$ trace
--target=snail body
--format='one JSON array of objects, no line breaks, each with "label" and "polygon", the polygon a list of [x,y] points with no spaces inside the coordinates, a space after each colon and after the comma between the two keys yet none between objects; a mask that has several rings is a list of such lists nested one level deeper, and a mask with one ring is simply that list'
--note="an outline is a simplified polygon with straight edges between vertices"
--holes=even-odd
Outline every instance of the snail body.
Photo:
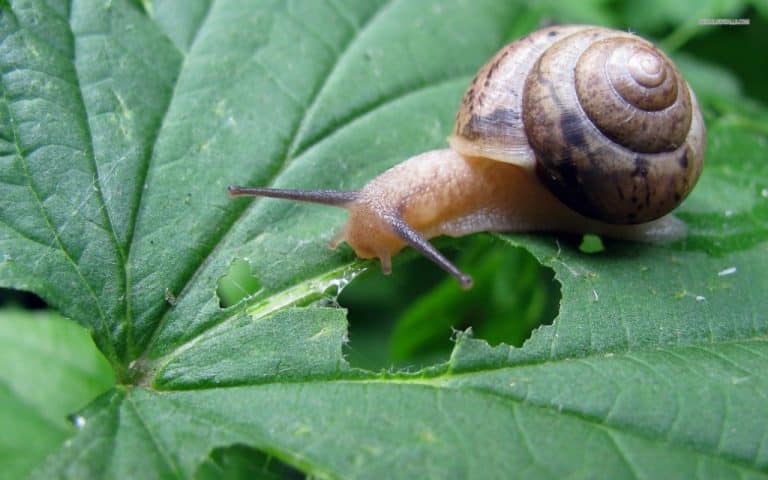
[{"label": "snail body", "polygon": [[427,241],[439,235],[459,236],[482,231],[548,231],[597,234],[641,241],[657,241],[679,237],[685,229],[681,222],[668,214],[688,195],[701,173],[706,142],[704,125],[695,97],[670,60],[647,41],[628,33],[590,26],[559,26],[542,29],[504,47],[480,69],[465,93],[457,113],[449,148],[418,154],[386,171],[355,192],[303,191],[250,187],[229,187],[230,194],[274,197],[340,206],[350,211],[348,222],[331,243],[332,247],[346,241],[361,258],[379,258],[385,273],[391,272],[391,256],[409,244],[457,278],[466,289],[472,282]]}]

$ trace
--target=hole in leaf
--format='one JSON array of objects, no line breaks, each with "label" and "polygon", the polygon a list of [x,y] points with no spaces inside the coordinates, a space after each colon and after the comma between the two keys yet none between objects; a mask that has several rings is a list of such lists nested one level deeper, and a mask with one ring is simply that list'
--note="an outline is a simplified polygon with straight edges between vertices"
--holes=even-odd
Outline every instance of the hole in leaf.
[{"label": "hole in leaf", "polygon": [[260,289],[260,284],[257,278],[252,274],[250,265],[247,261],[240,259],[235,259],[230,266],[226,274],[219,279],[217,283],[217,295],[219,299],[219,303],[222,308],[232,306],[244,298],[251,295]]},{"label": "hole in leaf", "polygon": [[229,480],[264,479],[303,479],[307,476],[302,472],[272,456],[266,454],[259,450],[243,445],[238,444],[214,449],[206,460],[202,462],[194,476],[194,480],[216,480],[225,479]]},{"label": "hole in leaf", "polygon": [[0,307],[21,307],[25,309],[34,310],[46,309],[49,307],[44,300],[33,293],[19,290],[0,288]]},{"label": "hole in leaf", "polygon": [[584,253],[590,254],[603,252],[605,248],[601,238],[599,236],[592,234],[585,234],[582,238],[582,240],[579,246],[579,250]]},{"label": "hole in leaf", "polygon": [[[351,283],[339,298],[339,303],[347,308],[350,325],[350,340],[347,358],[353,366],[374,370],[390,368],[419,368],[447,360],[453,347],[451,339],[455,330],[473,329],[473,337],[485,339],[492,345],[504,343],[519,347],[539,325],[551,323],[557,313],[560,297],[559,285],[554,279],[554,271],[543,266],[523,248],[513,248],[489,236],[482,235],[461,239],[458,244],[462,252],[452,251],[438,242],[438,247],[456,262],[460,268],[473,276],[474,288],[462,292],[455,280],[424,259],[408,251],[396,257],[392,276],[384,276],[375,267]],[[446,240],[446,244],[455,244],[456,240]]]}]

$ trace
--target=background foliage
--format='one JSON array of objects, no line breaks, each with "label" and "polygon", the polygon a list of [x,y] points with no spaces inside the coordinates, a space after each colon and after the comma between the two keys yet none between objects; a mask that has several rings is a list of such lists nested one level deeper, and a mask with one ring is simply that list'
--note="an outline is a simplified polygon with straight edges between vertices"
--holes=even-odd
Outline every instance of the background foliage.
[{"label": "background foliage", "polygon": [[[731,1],[658,2],[358,1],[135,0],[19,0],[0,3],[0,287],[0,336],[0,476],[73,477],[361,477],[760,477],[768,476],[768,428],[766,359],[768,238],[768,89],[763,82],[768,56],[754,54],[768,43],[767,3]],[[674,57],[699,96],[709,130],[708,162],[699,186],[678,212],[691,229],[686,240],[665,247],[555,236],[479,235],[437,243],[476,279],[476,289],[464,294],[437,269],[407,251],[397,257],[392,277],[383,277],[375,264],[356,260],[347,247],[331,253],[325,245],[345,215],[331,209],[269,201],[227,200],[228,183],[352,189],[413,153],[444,145],[460,95],[477,68],[504,43],[551,22],[585,22],[630,29],[655,40]],[[699,26],[700,18],[750,18],[749,27]]]}]

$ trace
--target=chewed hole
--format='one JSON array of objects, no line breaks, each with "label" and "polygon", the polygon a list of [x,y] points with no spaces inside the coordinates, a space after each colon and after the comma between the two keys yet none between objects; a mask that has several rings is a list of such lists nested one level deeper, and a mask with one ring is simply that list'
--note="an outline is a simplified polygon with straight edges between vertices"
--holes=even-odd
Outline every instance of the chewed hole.
[{"label": "chewed hole", "polygon": [[[468,291],[461,290],[457,282],[426,260],[408,251],[396,256],[392,276],[384,276],[375,267],[351,283],[339,298],[339,303],[347,308],[350,327],[347,359],[353,366],[374,370],[394,368],[416,369],[448,360],[454,344],[451,339],[455,331],[472,328],[474,337],[484,339],[492,345],[503,343],[520,347],[540,325],[551,323],[557,313],[560,299],[560,289],[552,270],[541,265],[527,250],[512,247],[484,234],[459,240],[438,241],[436,245],[474,279],[474,287]],[[452,250],[444,245],[458,245],[461,251]]]},{"label": "chewed hole", "polygon": [[0,288],[0,307],[21,307],[30,310],[37,310],[49,308],[44,300],[33,293],[19,290]]},{"label": "chewed hole", "polygon": [[201,463],[193,478],[197,480],[231,479],[239,478],[280,479],[303,479],[307,477],[305,473],[259,450],[239,444],[213,449],[207,459]]},{"label": "chewed hole", "polygon": [[603,252],[605,248],[601,238],[599,236],[592,234],[585,234],[582,238],[582,240],[579,246],[579,250],[584,253],[591,254]]},{"label": "chewed hole", "polygon": [[258,291],[261,287],[257,278],[252,274],[250,265],[245,260],[239,259],[235,259],[230,266],[226,274],[219,279],[217,283],[217,295],[219,299],[219,305],[223,308],[231,306]]}]

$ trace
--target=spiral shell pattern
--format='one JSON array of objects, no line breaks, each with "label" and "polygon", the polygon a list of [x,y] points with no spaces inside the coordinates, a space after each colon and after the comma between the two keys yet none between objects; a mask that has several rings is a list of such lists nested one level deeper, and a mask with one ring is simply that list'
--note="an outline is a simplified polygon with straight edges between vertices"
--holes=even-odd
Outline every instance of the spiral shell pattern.
[{"label": "spiral shell pattern", "polygon": [[662,216],[677,206],[691,191],[701,172],[705,148],[705,128],[695,97],[672,62],[649,42],[632,34],[598,27],[560,26],[540,30],[504,48],[482,69],[466,93],[460,109],[451,143],[461,154],[492,158],[535,169],[541,181],[564,203],[585,216],[616,224],[643,223]]}]

